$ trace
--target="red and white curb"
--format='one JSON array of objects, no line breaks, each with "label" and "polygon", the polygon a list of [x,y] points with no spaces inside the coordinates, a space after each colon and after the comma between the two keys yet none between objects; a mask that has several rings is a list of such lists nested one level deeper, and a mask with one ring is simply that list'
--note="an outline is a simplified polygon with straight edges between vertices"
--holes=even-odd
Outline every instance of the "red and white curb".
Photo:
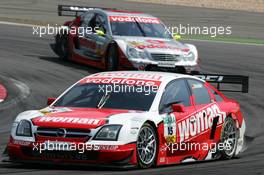
[{"label": "red and white curb", "polygon": [[4,101],[6,99],[7,95],[7,91],[5,87],[1,84],[0,85],[0,103]]}]

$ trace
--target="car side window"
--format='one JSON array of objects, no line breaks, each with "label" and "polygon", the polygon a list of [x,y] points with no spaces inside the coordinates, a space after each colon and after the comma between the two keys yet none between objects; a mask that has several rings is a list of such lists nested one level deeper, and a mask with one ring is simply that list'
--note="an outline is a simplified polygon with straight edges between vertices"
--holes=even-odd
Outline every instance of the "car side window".
[{"label": "car side window", "polygon": [[219,102],[223,101],[223,99],[216,91],[209,87],[208,87],[211,93],[215,96],[215,99],[218,103]]},{"label": "car side window", "polygon": [[187,81],[190,88],[195,99],[195,104],[198,105],[203,104],[207,104],[211,103],[210,93],[209,95],[208,91],[209,90],[205,87],[203,82],[196,80],[188,79]]},{"label": "car side window", "polygon": [[94,17],[94,13],[86,13],[83,17],[81,27],[89,27],[90,22],[93,17]]},{"label": "car side window", "polygon": [[107,24],[106,20],[102,15],[98,14],[97,14],[94,22],[94,26],[93,29],[98,30],[100,30],[104,32],[105,34],[108,33],[107,30]]},{"label": "car side window", "polygon": [[178,79],[180,80],[175,80],[168,84],[162,96],[159,108],[161,109],[164,105],[172,102],[179,102],[179,104],[183,104],[185,106],[189,106],[191,105],[190,100],[190,94],[188,89],[186,85],[186,83],[184,79]]}]

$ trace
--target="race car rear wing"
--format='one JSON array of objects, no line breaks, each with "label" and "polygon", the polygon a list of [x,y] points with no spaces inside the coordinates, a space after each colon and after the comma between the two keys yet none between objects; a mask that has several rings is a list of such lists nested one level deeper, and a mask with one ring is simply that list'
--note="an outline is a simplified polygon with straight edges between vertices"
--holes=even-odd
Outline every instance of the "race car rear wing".
[{"label": "race car rear wing", "polygon": [[[249,85],[249,78],[248,76],[238,75],[228,75],[210,74],[196,74],[198,75],[193,75],[210,83],[214,83],[218,86],[216,87],[219,91],[236,92],[248,93]],[[241,90],[233,90],[223,89],[219,86],[222,84],[238,84],[242,85]]]},{"label": "race car rear wing", "polygon": [[106,9],[108,8],[94,7],[83,6],[67,5],[58,5],[58,16],[74,16],[76,17],[87,11],[97,9]]}]

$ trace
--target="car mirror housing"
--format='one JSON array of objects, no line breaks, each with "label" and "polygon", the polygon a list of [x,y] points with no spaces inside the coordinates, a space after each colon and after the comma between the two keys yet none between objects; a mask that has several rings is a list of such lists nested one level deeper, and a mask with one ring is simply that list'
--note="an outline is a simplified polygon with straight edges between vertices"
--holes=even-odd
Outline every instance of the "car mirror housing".
[{"label": "car mirror housing", "polygon": [[47,104],[48,106],[52,104],[56,99],[57,98],[48,98],[47,100]]},{"label": "car mirror housing", "polygon": [[180,40],[181,39],[181,35],[180,35],[176,33],[173,34],[173,39],[176,40]]},{"label": "car mirror housing", "polygon": [[171,105],[173,112],[185,112],[185,106],[182,104],[173,104]]},{"label": "car mirror housing", "polygon": [[98,34],[100,36],[104,37],[105,35],[105,33],[101,30],[95,30],[96,34]]}]

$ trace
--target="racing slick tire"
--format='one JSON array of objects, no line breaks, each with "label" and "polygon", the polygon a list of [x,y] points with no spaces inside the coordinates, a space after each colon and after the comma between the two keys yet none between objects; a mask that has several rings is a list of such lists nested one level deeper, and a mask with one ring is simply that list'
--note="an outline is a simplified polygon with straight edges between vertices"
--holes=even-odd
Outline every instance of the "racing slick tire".
[{"label": "racing slick tire", "polygon": [[141,128],[138,135],[137,144],[137,155],[138,167],[143,169],[155,166],[156,162],[158,146],[158,138],[154,128],[149,124],[147,123],[145,123]]},{"label": "racing slick tire", "polygon": [[223,143],[224,147],[224,148],[220,150],[221,158],[224,159],[230,159],[234,157],[235,155],[236,150],[237,146],[238,138],[238,129],[236,128],[236,124],[233,118],[231,117],[227,117],[224,123],[221,131],[220,142],[221,143]]},{"label": "racing slick tire", "polygon": [[117,46],[115,44],[111,44],[108,50],[108,52],[106,60],[106,69],[109,71],[113,71],[118,70],[119,59],[118,58],[118,53]]},{"label": "racing slick tire", "polygon": [[61,35],[60,37],[59,35],[58,44],[58,53],[60,58],[64,60],[68,60],[69,54],[69,49],[68,40],[68,36],[66,35]]}]

